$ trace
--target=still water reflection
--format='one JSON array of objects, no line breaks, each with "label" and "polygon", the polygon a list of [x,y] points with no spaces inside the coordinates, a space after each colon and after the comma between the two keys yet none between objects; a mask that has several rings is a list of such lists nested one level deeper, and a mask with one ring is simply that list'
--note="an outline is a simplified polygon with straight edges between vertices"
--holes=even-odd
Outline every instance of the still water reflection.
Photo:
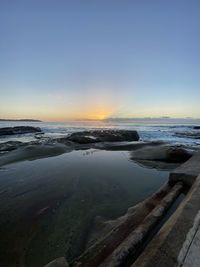
[{"label": "still water reflection", "polygon": [[11,164],[0,170],[0,225],[1,243],[0,262],[5,266],[18,266],[39,267],[57,257],[66,256],[69,260],[80,254],[84,247],[87,239],[96,216],[101,216],[106,219],[114,218],[121,215],[126,212],[127,208],[134,205],[154,192],[167,180],[168,172],[160,171],[144,168],[129,160],[129,153],[121,151],[119,152],[96,150],[91,149],[86,151],[75,151],[58,156],[42,159]]}]

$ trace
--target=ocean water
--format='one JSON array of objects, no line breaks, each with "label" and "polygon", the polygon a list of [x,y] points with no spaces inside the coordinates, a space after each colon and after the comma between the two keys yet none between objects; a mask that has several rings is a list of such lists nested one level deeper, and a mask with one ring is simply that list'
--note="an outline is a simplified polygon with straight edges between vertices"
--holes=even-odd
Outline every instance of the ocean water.
[{"label": "ocean water", "polygon": [[[68,135],[74,132],[87,130],[102,129],[120,129],[137,130],[140,136],[140,139],[144,141],[164,141],[177,144],[181,144],[200,145],[200,139],[198,139],[187,137],[179,137],[175,134],[185,132],[189,133],[200,132],[200,130],[194,130],[192,126],[200,125],[200,119],[158,119],[139,119],[134,119],[132,120],[124,120],[122,121],[118,120],[96,121],[72,121],[60,123],[56,122],[22,122],[0,121],[0,127],[27,126],[25,125],[31,126],[40,127],[44,133],[41,137],[44,138],[55,138]],[[8,141],[18,141],[27,142],[35,140],[37,135],[33,134],[24,134],[26,135],[4,136],[0,137],[0,143]]]}]

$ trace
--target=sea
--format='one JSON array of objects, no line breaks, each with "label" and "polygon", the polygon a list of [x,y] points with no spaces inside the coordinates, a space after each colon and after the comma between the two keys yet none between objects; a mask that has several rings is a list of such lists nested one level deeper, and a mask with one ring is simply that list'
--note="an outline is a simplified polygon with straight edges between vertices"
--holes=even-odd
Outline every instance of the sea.
[{"label": "sea", "polygon": [[[200,119],[177,119],[165,118],[153,119],[147,118],[149,119],[111,119],[99,121],[89,120],[74,121],[58,122],[44,122],[4,121],[0,121],[0,128],[4,127],[25,126],[29,126],[40,127],[43,133],[41,136],[37,134],[29,134],[9,136],[0,136],[0,143],[11,141],[15,141],[28,142],[33,141],[39,138],[44,138],[42,139],[50,138],[54,139],[60,137],[67,136],[74,132],[89,130],[110,129],[120,129],[137,130],[139,134],[141,141],[162,141],[175,144],[196,146],[200,145],[200,130],[196,130],[192,127],[200,125]],[[197,138],[192,137],[190,136],[195,133],[199,134]],[[180,134],[185,133],[186,135],[180,137]]]}]

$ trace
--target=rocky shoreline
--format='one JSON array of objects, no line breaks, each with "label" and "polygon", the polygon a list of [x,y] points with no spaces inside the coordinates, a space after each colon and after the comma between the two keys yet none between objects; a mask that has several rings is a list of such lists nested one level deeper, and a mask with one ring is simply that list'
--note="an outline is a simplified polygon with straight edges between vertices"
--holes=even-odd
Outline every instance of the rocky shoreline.
[{"label": "rocky shoreline", "polygon": [[[82,150],[86,151],[92,149],[111,151],[129,151],[130,159],[135,162],[146,167],[164,170],[172,170],[179,166],[183,163],[187,164],[194,155],[198,154],[198,148],[187,146],[183,146],[161,142],[144,142],[139,140],[139,136],[136,131],[116,130],[118,131],[108,130],[102,130],[98,131],[90,131],[78,132],[66,137],[52,139],[50,138],[40,138],[33,142],[24,143],[16,141],[0,143],[0,168],[11,163],[28,160],[32,160],[51,157],[67,153],[78,150]],[[98,230],[101,236],[105,236],[105,246],[110,246],[110,250],[106,251],[101,249],[102,245],[99,240],[99,237],[95,235],[88,240],[88,249],[82,255],[72,262],[70,266],[103,266],[101,260],[107,258],[106,266],[122,266],[122,262],[118,265],[118,251],[120,246],[120,262],[126,261],[128,256],[122,247],[127,247],[128,252],[143,244],[143,239],[138,239],[137,235],[137,231],[140,231],[140,235],[144,235],[144,241],[146,236],[164,215],[185,187],[190,187],[192,183],[188,185],[184,180],[180,179],[180,172],[182,178],[182,171],[177,171],[165,186],[151,197],[138,204],[137,206],[131,207],[125,215],[112,221],[107,222],[103,222],[103,228]],[[65,259],[63,258],[46,266],[55,266],[61,262],[59,266],[67,266]],[[126,245],[123,246],[123,242],[127,239],[132,232],[136,231],[133,238],[135,243],[126,242]],[[132,229],[132,221],[139,222]],[[143,220],[146,222],[142,227],[141,224]],[[124,235],[119,237],[119,233],[124,233]],[[96,240],[99,245],[95,248]],[[102,251],[103,254],[97,254]],[[114,256],[110,257],[111,253]]]},{"label": "rocky shoreline", "polygon": [[39,127],[25,126],[17,126],[15,127],[8,127],[0,128],[0,136],[13,135],[25,134],[30,133],[41,133],[42,131]]},{"label": "rocky shoreline", "polygon": [[138,133],[135,131],[117,130],[119,131],[107,130],[103,130],[101,131],[89,131],[73,133],[72,135],[60,138],[50,139],[52,138],[39,138],[38,140],[25,143],[17,141],[9,141],[4,143],[0,143],[0,166],[19,161],[32,159],[43,158],[58,155],[76,150],[98,149],[112,151],[130,151],[130,159],[147,167],[164,169],[171,164],[179,164],[184,162],[189,159],[198,148],[188,146],[184,146],[166,143],[158,141],[150,141],[148,142],[140,141]]}]

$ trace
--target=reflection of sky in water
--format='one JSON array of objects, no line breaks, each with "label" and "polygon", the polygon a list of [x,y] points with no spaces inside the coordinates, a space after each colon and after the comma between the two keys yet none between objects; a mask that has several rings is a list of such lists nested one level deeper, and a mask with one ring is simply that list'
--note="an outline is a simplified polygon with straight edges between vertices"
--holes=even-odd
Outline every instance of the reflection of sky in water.
[{"label": "reflection of sky in water", "polygon": [[[1,182],[0,191],[5,191],[9,188],[8,192],[4,196],[20,195],[21,191],[21,197],[27,197],[22,193],[27,191],[27,195],[37,196],[36,200],[51,197],[55,195],[58,197],[68,194],[77,194],[81,190],[91,190],[99,196],[99,201],[103,201],[103,192],[106,191],[111,201],[118,198],[125,199],[124,208],[127,208],[130,204],[132,205],[146,197],[160,187],[166,180],[169,173],[152,169],[144,168],[129,160],[129,152],[116,152],[93,150],[86,151],[76,151],[64,154],[60,156],[32,161],[27,161],[19,163],[8,165],[0,171],[0,176]],[[45,187],[40,185],[45,184]],[[13,197],[13,202],[16,200]],[[47,194],[43,192],[49,192]],[[87,198],[87,194],[84,196]]]},{"label": "reflection of sky in water", "polygon": [[[65,255],[71,259],[80,253],[88,232],[97,216],[101,216],[105,219],[115,218],[125,213],[129,207],[134,205],[156,191],[168,178],[168,172],[144,168],[131,161],[128,152],[120,152],[102,151],[92,149],[83,151],[75,151],[58,156],[6,165],[3,169],[0,169],[0,212],[3,216],[0,217],[0,227],[1,241],[6,244],[2,253],[9,253],[10,257],[6,256],[6,261],[10,258],[16,257],[13,252],[23,236],[30,240],[29,230],[34,224],[35,238],[28,243],[28,262],[32,263],[31,267],[42,266],[58,255]],[[45,253],[41,257],[41,251],[45,246]],[[27,249],[27,243],[23,244]],[[35,224],[37,218],[37,226]]]}]

